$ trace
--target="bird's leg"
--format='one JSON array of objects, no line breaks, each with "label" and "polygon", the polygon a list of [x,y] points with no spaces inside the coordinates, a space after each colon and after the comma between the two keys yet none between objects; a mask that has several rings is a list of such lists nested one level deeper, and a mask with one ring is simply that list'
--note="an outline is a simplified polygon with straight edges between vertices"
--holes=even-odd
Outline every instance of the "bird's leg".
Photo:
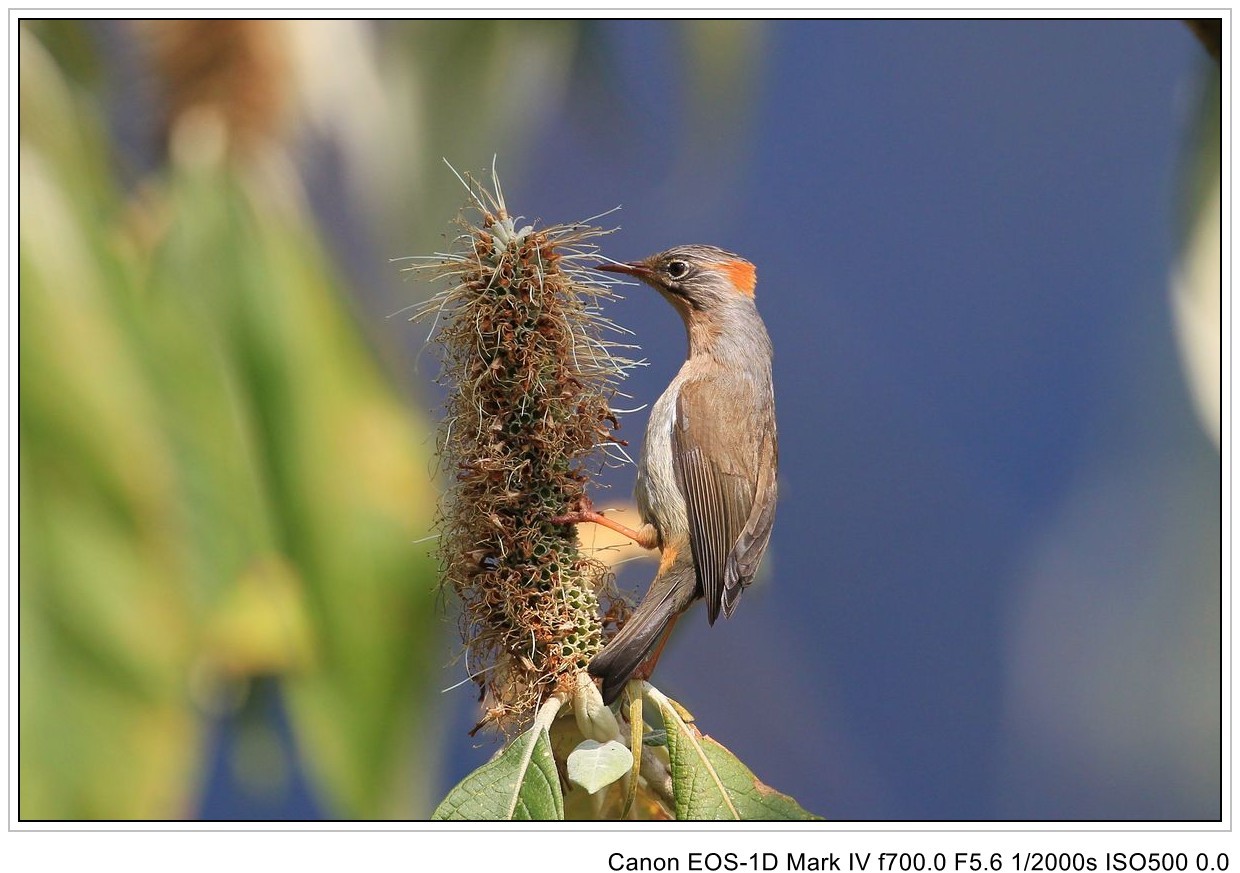
[{"label": "bird's leg", "polygon": [[595,509],[586,501],[585,506],[569,513],[551,518],[552,523],[563,525],[570,525],[591,522],[608,528],[632,540],[644,549],[655,549],[658,545],[658,532],[653,524],[646,523],[636,530],[606,517]]},{"label": "bird's leg", "polygon": [[647,523],[637,530],[628,527],[594,510],[589,509],[554,517],[550,520],[554,523],[566,525],[592,522],[608,528],[632,540],[644,549],[654,549],[658,543],[658,536],[657,531],[652,524]]}]

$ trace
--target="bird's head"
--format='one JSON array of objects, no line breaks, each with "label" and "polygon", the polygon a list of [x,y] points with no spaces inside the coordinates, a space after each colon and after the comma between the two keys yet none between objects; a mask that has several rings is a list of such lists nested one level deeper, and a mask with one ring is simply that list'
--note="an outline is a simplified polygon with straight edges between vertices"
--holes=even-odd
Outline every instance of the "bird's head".
[{"label": "bird's head", "polygon": [[596,269],[634,276],[657,290],[672,303],[689,322],[698,314],[722,311],[744,300],[752,303],[756,281],[756,271],[753,264],[736,254],[709,245],[687,245],[672,248],[636,262],[600,264]]}]

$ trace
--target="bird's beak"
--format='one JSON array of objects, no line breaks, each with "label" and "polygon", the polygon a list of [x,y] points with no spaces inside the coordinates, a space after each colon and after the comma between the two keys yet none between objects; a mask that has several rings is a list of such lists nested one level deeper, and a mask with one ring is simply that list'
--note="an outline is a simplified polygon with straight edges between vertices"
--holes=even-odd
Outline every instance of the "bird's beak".
[{"label": "bird's beak", "polygon": [[601,271],[620,273],[630,275],[644,281],[649,281],[653,275],[653,271],[650,267],[643,263],[605,263],[596,265],[594,269]]}]

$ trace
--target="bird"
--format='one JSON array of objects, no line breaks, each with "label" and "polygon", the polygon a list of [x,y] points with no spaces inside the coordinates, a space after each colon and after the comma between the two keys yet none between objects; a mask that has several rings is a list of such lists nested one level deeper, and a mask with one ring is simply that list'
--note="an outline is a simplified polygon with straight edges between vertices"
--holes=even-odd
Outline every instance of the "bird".
[{"label": "bird", "polygon": [[618,531],[647,549],[659,549],[661,561],[654,579],[632,615],[587,666],[588,674],[602,680],[602,698],[610,706],[631,678],[649,679],[675,621],[700,599],[705,601],[707,618],[712,627],[720,614],[730,618],[758,569],[770,539],[777,500],[778,453],[770,337],[755,305],[756,268],[736,253],[708,245],[677,246],[632,263],[600,263],[594,269],[630,275],[657,290],[679,314],[687,331],[688,351],[684,364],[652,407],[637,467],[635,497],[643,524],[635,531],[587,506],[552,520],[564,524],[594,522]]}]

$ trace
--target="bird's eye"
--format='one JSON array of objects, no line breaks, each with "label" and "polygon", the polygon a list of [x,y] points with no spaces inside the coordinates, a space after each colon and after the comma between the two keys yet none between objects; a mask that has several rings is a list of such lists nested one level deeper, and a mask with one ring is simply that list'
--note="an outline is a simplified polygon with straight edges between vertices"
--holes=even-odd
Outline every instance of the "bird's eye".
[{"label": "bird's eye", "polygon": [[671,278],[676,280],[684,278],[689,273],[689,266],[685,261],[675,260],[667,263],[666,271]]}]

